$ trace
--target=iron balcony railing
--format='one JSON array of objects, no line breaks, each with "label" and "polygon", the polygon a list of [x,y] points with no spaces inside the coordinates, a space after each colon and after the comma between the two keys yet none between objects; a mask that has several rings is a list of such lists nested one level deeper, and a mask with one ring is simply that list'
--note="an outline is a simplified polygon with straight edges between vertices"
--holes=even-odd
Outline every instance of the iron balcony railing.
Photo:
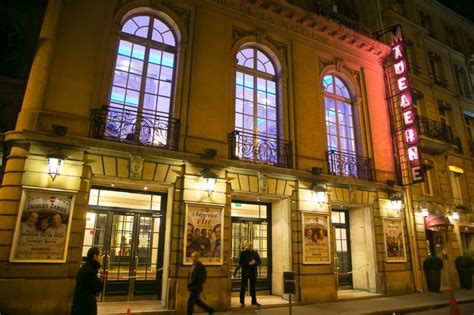
[{"label": "iron balcony railing", "polygon": [[177,150],[178,146],[180,122],[179,119],[172,118],[142,111],[114,108],[103,106],[101,109],[92,109],[91,116],[90,137],[98,139],[155,147],[173,150]]},{"label": "iron balcony railing", "polygon": [[292,163],[291,142],[267,136],[254,134],[236,130],[228,135],[229,151],[229,158],[250,161],[256,163],[266,164],[281,167],[290,168]]},{"label": "iron balcony railing", "polygon": [[432,120],[428,118],[422,116],[418,116],[419,131],[421,135],[434,139],[449,143],[450,144],[456,144],[455,141],[454,135],[450,126],[442,122]]},{"label": "iron balcony railing", "polygon": [[327,152],[328,169],[331,175],[345,176],[352,177],[364,180],[373,181],[375,180],[373,160],[372,159],[341,151],[331,150]]}]

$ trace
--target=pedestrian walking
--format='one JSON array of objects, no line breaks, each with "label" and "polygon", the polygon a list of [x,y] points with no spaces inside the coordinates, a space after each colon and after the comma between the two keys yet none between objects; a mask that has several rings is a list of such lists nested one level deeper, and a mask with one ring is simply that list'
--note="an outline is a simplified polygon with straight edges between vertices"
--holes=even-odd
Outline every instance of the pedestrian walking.
[{"label": "pedestrian walking", "polygon": [[193,266],[191,271],[189,275],[188,288],[190,292],[187,308],[187,314],[192,315],[193,313],[195,303],[197,305],[210,314],[214,314],[214,309],[206,304],[200,299],[200,295],[203,290],[203,284],[206,282],[207,272],[205,267],[200,260],[200,253],[196,251],[192,253],[191,258],[193,262]]},{"label": "pedestrian walking", "polygon": [[72,310],[72,315],[97,315],[97,304],[96,297],[98,293],[102,291],[103,287],[103,284],[99,277],[99,270],[101,266],[102,256],[98,247],[91,247],[87,253],[87,260],[81,267],[78,272],[76,278]]},{"label": "pedestrian walking", "polygon": [[247,286],[248,281],[250,281],[250,286],[251,304],[259,307],[261,304],[257,302],[256,295],[256,281],[258,273],[257,266],[261,264],[261,260],[259,256],[258,252],[253,250],[253,242],[247,240],[244,244],[245,249],[240,253],[239,260],[239,265],[241,269],[241,279],[240,300],[241,308],[245,307],[245,293]]}]

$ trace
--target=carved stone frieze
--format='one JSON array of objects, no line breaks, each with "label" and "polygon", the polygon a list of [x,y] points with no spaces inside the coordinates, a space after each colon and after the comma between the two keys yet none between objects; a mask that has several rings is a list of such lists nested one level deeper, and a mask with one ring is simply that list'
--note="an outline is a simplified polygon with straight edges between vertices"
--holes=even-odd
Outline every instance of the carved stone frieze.
[{"label": "carved stone frieze", "polygon": [[191,12],[175,5],[168,1],[167,1],[162,4],[171,10],[181,19],[183,23],[186,27],[186,31],[187,29],[189,32],[189,27]]},{"label": "carved stone frieze", "polygon": [[342,16],[330,12],[308,11],[290,3],[284,0],[250,0],[234,1],[212,0],[217,4],[223,5],[235,10],[236,9],[242,13],[253,17],[265,22],[273,24],[286,29],[287,31],[300,34],[320,42],[330,39],[356,48],[373,54],[379,57],[383,57],[390,52],[390,48],[386,45],[371,38],[369,31],[364,29],[363,26],[353,21],[349,21]]}]

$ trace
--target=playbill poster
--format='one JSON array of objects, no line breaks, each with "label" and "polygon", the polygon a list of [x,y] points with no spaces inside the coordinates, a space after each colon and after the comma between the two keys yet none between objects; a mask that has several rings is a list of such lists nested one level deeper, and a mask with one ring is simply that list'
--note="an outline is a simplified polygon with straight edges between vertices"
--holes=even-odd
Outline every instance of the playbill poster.
[{"label": "playbill poster", "polygon": [[329,243],[329,235],[328,231],[329,227],[328,222],[328,215],[315,213],[307,213],[303,212],[302,214],[303,234],[303,263],[308,264],[326,264],[330,263]]},{"label": "playbill poster", "polygon": [[14,238],[10,261],[15,262],[31,262],[52,263],[65,262],[72,215],[72,209],[74,202],[74,193],[49,190],[41,190],[24,189],[20,206]]},{"label": "playbill poster", "polygon": [[221,243],[223,218],[223,208],[218,206],[214,206],[194,204],[186,204],[186,226],[184,238],[184,248],[185,252],[184,259],[184,264],[192,264],[191,255],[195,250],[201,253],[201,260],[203,264],[222,264],[222,258],[223,256]]},{"label": "playbill poster", "polygon": [[405,246],[403,228],[403,224],[401,219],[394,219],[384,218],[383,220],[384,240],[386,256],[386,262],[406,262],[406,257]]}]

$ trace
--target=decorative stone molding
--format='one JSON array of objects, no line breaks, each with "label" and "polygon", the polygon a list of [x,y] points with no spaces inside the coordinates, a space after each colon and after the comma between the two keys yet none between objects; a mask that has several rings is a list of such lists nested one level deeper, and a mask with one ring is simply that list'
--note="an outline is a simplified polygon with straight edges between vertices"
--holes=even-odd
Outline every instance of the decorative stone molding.
[{"label": "decorative stone molding", "polygon": [[186,26],[186,30],[190,31],[189,30],[189,26],[191,13],[189,11],[179,7],[167,1],[163,4],[172,11],[182,20],[184,25]]},{"label": "decorative stone molding", "polygon": [[324,59],[319,59],[320,67],[320,69],[323,69],[331,65],[335,66],[336,71],[349,73],[355,80],[359,81],[359,71],[347,67],[342,59],[335,57],[333,61],[329,61]]},{"label": "decorative stone molding", "polygon": [[142,156],[136,155],[130,155],[130,178],[141,178],[143,168],[144,164],[144,159]]},{"label": "decorative stone molding", "polygon": [[358,49],[369,52],[379,57],[383,57],[390,53],[390,48],[383,43],[371,38],[369,32],[352,29],[350,23],[345,23],[342,16],[340,20],[334,19],[334,16],[326,16],[307,11],[301,8],[291,4],[284,0],[229,0],[225,1],[221,0],[212,0],[215,4],[226,6],[234,10],[238,10],[247,15],[252,16],[262,21],[273,24],[286,29],[291,32],[297,33],[315,40],[324,42],[330,39],[347,45],[351,45]]},{"label": "decorative stone molding", "polygon": [[267,193],[268,189],[268,177],[266,174],[259,172],[258,173],[259,193]]}]

